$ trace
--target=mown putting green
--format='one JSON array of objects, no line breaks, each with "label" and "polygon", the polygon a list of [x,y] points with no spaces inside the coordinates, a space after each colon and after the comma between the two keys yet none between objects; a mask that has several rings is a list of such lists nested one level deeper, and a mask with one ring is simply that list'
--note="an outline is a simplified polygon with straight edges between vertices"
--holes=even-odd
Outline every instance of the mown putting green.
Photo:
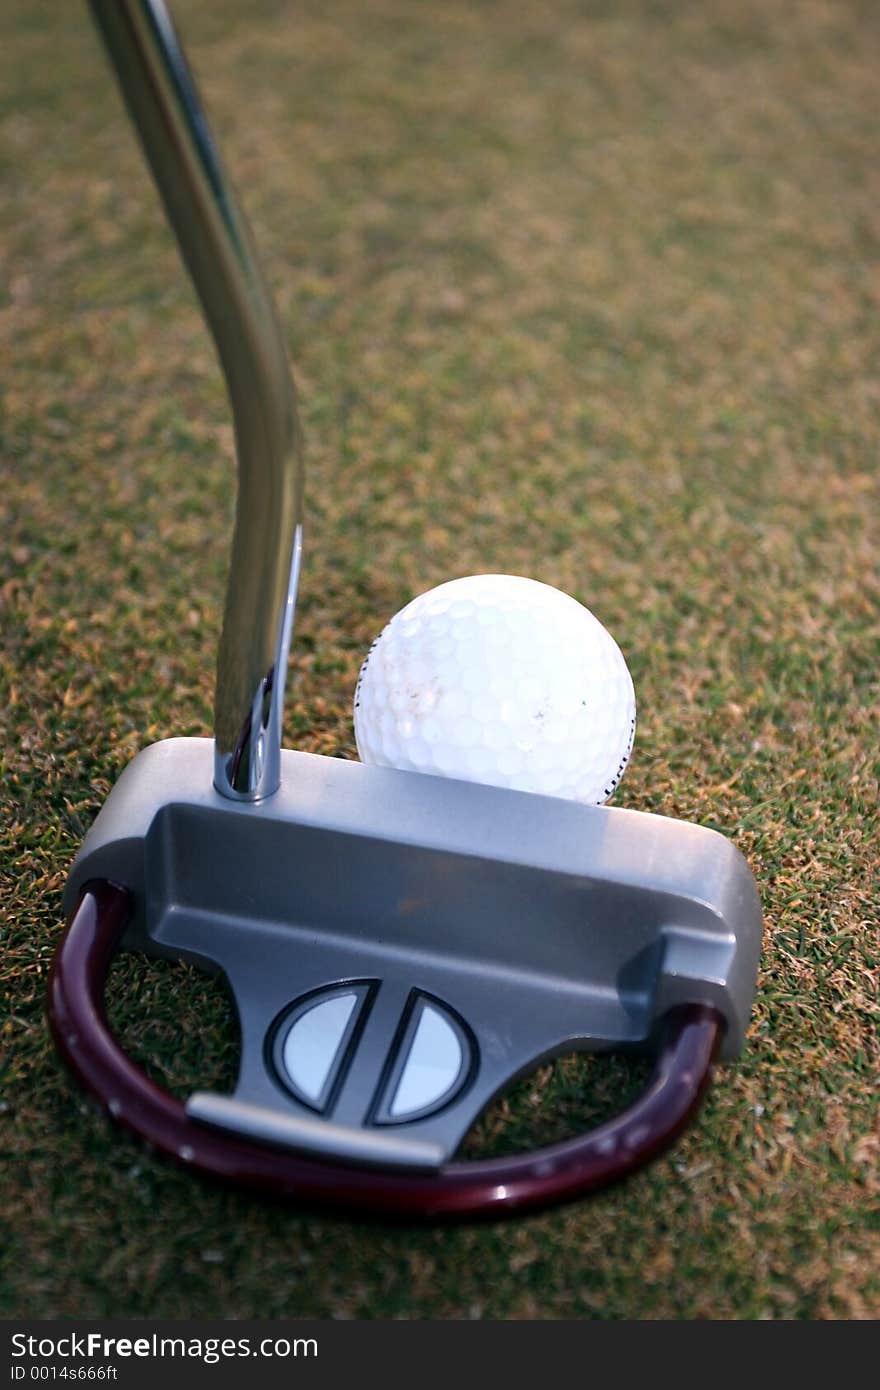
[{"label": "mown putting green", "polygon": [[[122,767],[141,746],[172,733],[208,734],[235,475],[228,412],[213,353],[85,9],[37,0],[0,17],[0,250],[7,270],[0,319],[2,401],[3,791],[0,957],[0,1314],[411,1317],[863,1317],[880,1314],[877,1231],[877,834],[878,498],[876,78],[880,30],[873,8],[857,3],[572,4],[299,5],[179,2],[175,11],[279,298],[297,370],[307,442],[307,549],[285,742],[320,754],[355,756],[349,707],[360,660],[377,627],[415,593],[460,574],[490,569],[529,574],[574,594],[616,634],[633,672],[640,712],[636,749],[615,803],[691,818],[734,837],[756,871],[766,910],[765,950],[748,1051],[721,1073],[701,1117],[672,1155],[611,1194],[513,1226],[436,1230],[350,1224],[213,1188],[146,1156],[74,1092],[50,1049],[41,1003],[60,924],[60,889],[77,845]],[[236,1043],[221,992],[190,972],[121,961],[114,972],[112,1019],[141,1060],[172,1087],[224,1083]],[[484,1120],[468,1151],[497,1152],[576,1130],[639,1082],[638,1065],[564,1062],[531,1078]]]}]

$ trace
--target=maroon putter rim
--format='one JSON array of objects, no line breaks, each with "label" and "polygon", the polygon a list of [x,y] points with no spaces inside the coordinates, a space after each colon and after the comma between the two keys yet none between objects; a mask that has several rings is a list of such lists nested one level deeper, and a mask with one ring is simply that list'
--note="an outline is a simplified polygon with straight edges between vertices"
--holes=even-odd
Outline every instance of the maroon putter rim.
[{"label": "maroon putter rim", "polygon": [[107,971],[131,912],[129,891],[105,880],[87,884],[70,918],[53,963],[48,992],[48,1015],[58,1050],[77,1079],[113,1117],[156,1150],[206,1175],[306,1203],[405,1218],[487,1217],[524,1212],[571,1200],[617,1182],[668,1148],[692,1119],[704,1095],[725,1026],[716,1010],[700,1004],[682,1005],[669,1012],[651,1080],[635,1101],[617,1115],[586,1134],[527,1153],[504,1158],[447,1163],[437,1173],[417,1174],[357,1167],[277,1149],[209,1128],[188,1117],[184,1104],[154,1083],[123,1051],[109,1030],[103,1001]]}]

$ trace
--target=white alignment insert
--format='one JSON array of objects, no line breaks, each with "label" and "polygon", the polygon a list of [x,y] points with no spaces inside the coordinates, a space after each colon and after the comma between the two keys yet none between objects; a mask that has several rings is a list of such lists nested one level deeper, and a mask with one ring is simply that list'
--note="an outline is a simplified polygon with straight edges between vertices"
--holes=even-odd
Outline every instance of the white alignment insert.
[{"label": "white alignment insert", "polygon": [[354,993],[344,993],[319,1001],[295,1020],[288,1033],[283,1046],[283,1064],[290,1080],[303,1096],[317,1104],[333,1065],[358,996]]},{"label": "white alignment insert", "polygon": [[462,1067],[462,1049],[457,1033],[439,1011],[426,1004],[423,1009],[390,1108],[390,1114],[396,1118],[417,1112],[440,1100],[454,1085]]}]

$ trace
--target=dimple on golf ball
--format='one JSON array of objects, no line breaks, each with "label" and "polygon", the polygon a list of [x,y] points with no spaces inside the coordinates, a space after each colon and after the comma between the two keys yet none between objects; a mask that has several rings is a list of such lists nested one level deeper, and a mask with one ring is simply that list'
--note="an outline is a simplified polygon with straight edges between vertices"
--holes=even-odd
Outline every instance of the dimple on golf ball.
[{"label": "dimple on golf ball", "polygon": [[603,803],[615,789],[629,760],[635,729],[635,699],[632,681],[621,651],[609,633],[588,609],[562,591],[523,576],[477,575],[449,581],[413,599],[385,626],[361,667],[355,695],[354,722],[358,752],[363,762],[593,803]]}]

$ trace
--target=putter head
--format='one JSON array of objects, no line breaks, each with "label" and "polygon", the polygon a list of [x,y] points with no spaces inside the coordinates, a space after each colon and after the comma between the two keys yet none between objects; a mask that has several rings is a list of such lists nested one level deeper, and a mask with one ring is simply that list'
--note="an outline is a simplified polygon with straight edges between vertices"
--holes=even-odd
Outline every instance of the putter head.
[{"label": "putter head", "polygon": [[242,1047],[238,1080],[232,1097],[196,1092],[186,1106],[191,1119],[265,1143],[354,1163],[418,1170],[441,1168],[494,1096],[541,1061],[567,1051],[654,1050],[663,1020],[677,1005],[707,1004],[724,1020],[721,1057],[734,1058],[742,1047],[755,985],[761,933],[761,910],[752,874],[736,848],[714,831],[644,813],[576,803],[284,750],[280,792],[257,805],[232,802],[212,789],[213,742],[177,737],[145,749],[121,775],[77,857],[65,893],[72,911],[85,884],[102,879],[126,886],[134,902],[125,944],[159,956],[183,959],[226,977],[240,1019]]}]

